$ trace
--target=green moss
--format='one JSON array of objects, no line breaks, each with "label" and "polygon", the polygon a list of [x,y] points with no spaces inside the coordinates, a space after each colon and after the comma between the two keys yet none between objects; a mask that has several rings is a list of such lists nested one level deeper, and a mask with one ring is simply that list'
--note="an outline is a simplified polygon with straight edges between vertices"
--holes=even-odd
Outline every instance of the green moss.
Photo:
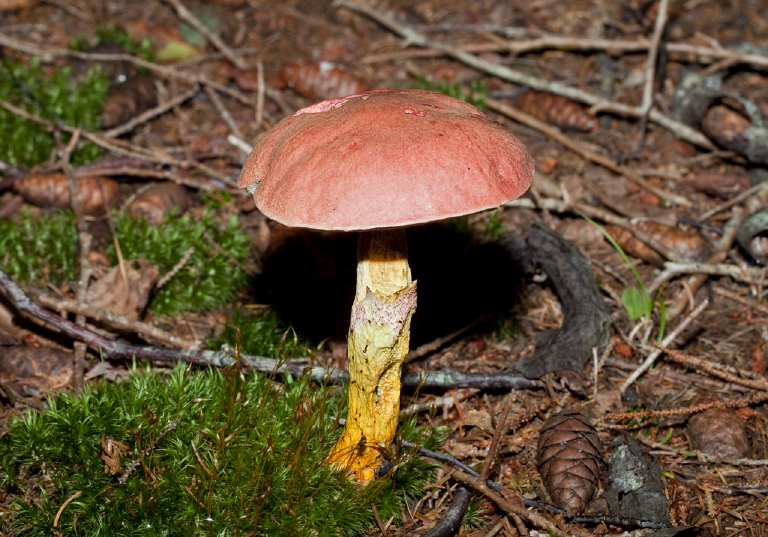
[{"label": "green moss", "polygon": [[298,356],[301,349],[307,347],[309,343],[299,339],[293,330],[284,322],[280,318],[274,310],[251,314],[238,307],[233,312],[222,334],[208,343],[210,349],[219,349],[225,344],[232,348],[240,348],[242,352],[258,356],[264,356],[281,359]]},{"label": "green moss", "polygon": [[48,283],[59,286],[62,282],[75,279],[75,260],[77,244],[77,233],[73,214],[69,211],[59,211],[43,218],[34,216],[28,212],[22,212],[13,220],[0,219],[0,263],[9,275],[20,282],[41,285]]},{"label": "green moss", "polygon": [[484,80],[479,80],[471,81],[468,88],[462,84],[457,82],[450,82],[443,80],[437,83],[427,76],[421,75],[415,80],[414,88],[433,91],[437,91],[469,103],[476,107],[481,111],[485,110],[484,102],[487,96],[487,88]]},{"label": "green moss", "polygon": [[[101,120],[99,114],[106,99],[109,80],[98,70],[91,70],[79,84],[73,85],[71,79],[71,70],[68,66],[58,70],[51,75],[44,72],[38,61],[34,60],[28,65],[4,61],[0,67],[0,98],[42,118],[87,130],[97,129]],[[0,160],[17,167],[28,168],[38,164],[49,158],[55,146],[54,135],[43,127],[0,108],[0,130],[3,134],[3,142],[0,146]],[[81,142],[72,155],[72,164],[79,164],[94,161],[102,150],[93,144]],[[62,132],[62,143],[66,144],[71,136]]]},{"label": "green moss", "polygon": [[[161,275],[171,271],[191,247],[194,251],[182,268],[162,287],[154,292],[149,308],[159,314],[171,315],[184,311],[205,311],[228,306],[238,290],[247,285],[248,277],[242,266],[249,254],[249,240],[234,216],[221,225],[210,211],[197,218],[192,215],[170,217],[158,227],[149,226],[145,220],[134,220],[124,213],[115,214],[115,226],[124,259],[146,258],[160,269]],[[39,285],[50,283],[57,286],[66,281],[76,279],[76,259],[77,235],[73,214],[69,211],[59,211],[36,216],[23,212],[12,220],[0,220],[0,263],[11,276],[21,282]],[[113,265],[118,261],[111,245],[108,249]]]},{"label": "green moss", "polygon": [[[172,315],[182,311],[204,311],[227,306],[234,298],[237,291],[246,285],[248,277],[242,266],[249,254],[249,239],[240,226],[236,216],[232,216],[226,223],[220,224],[209,211],[198,218],[188,214],[181,217],[170,215],[160,226],[149,226],[145,220],[134,220],[124,213],[116,214],[115,221],[117,235],[124,259],[146,258],[160,269],[161,275],[169,272],[179,263],[191,247],[194,251],[187,261],[164,286],[154,292],[150,305],[151,310],[162,315]],[[110,247],[109,252],[116,262],[115,250]]]},{"label": "green moss", "polygon": [[[3,529],[6,535],[45,536],[56,534],[97,536],[150,535],[154,536],[227,535],[313,536],[357,535],[373,523],[372,502],[385,520],[403,508],[403,498],[420,495],[431,472],[424,462],[401,453],[396,459],[401,465],[393,478],[377,480],[367,487],[358,487],[341,474],[331,472],[322,461],[340,431],[333,417],[343,412],[341,397],[304,379],[278,384],[261,374],[244,375],[235,369],[194,373],[179,366],[168,376],[139,370],[123,384],[101,383],[78,396],[64,395],[49,402],[49,410],[12,421],[0,444],[0,488],[14,499]],[[103,433],[130,447],[133,452],[121,461],[125,468],[134,457],[141,462],[122,485],[118,476],[105,473],[101,456]],[[439,440],[433,432],[417,431],[412,421],[402,427],[405,434],[432,447]],[[54,532],[53,520],[61,512]]]},{"label": "green moss", "polygon": [[[111,23],[96,30],[95,40],[91,40],[84,36],[78,36],[74,38],[70,44],[70,48],[74,50],[84,51],[101,43],[114,43],[119,45],[128,54],[138,57],[147,61],[153,61],[154,59],[151,49],[151,41],[147,38],[139,42],[133,39],[123,27]],[[147,72],[142,67],[139,72]]]}]

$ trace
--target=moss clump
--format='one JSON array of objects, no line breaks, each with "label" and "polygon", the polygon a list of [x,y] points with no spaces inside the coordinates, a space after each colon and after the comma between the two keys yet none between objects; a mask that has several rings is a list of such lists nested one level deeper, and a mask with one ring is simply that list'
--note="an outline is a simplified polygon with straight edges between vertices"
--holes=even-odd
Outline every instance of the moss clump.
[{"label": "moss clump", "polygon": [[[114,24],[108,24],[108,25],[98,28],[93,42],[84,36],[77,36],[70,44],[70,48],[77,50],[84,51],[103,43],[114,43],[120,46],[126,53],[140,58],[147,61],[153,61],[154,59],[151,50],[151,42],[147,37],[140,42],[133,39],[124,28]],[[147,72],[143,67],[139,72]]]},{"label": "moss clump", "polygon": [[438,84],[425,75],[419,75],[415,81],[414,87],[418,89],[437,91],[469,103],[476,107],[481,111],[485,110],[484,102],[487,96],[487,88],[484,80],[477,80],[471,81],[468,88],[457,82],[449,82],[442,79]]},{"label": "moss clump", "polygon": [[[170,215],[160,226],[151,226],[143,219],[133,219],[123,212],[115,216],[115,223],[117,235],[124,259],[145,258],[160,269],[161,275],[171,271],[185,255],[190,248],[194,248],[192,255],[166,284],[154,293],[149,306],[156,314],[172,315],[182,311],[203,311],[224,307],[230,303],[238,290],[246,285],[248,277],[242,266],[247,260],[250,251],[248,238],[240,226],[236,216],[232,216],[226,223],[220,224],[209,211],[197,218],[190,214],[181,217]],[[114,248],[108,249],[115,262]]]},{"label": "moss clump", "polygon": [[60,211],[45,217],[34,216],[28,212],[23,212],[13,220],[0,219],[0,263],[5,271],[12,277],[21,282],[41,285],[47,282],[57,286],[66,281],[75,279],[75,260],[77,244],[77,236],[74,217],[70,211]]},{"label": "moss clump", "polygon": [[[125,259],[141,257],[149,259],[164,274],[172,269],[191,247],[194,251],[182,268],[161,288],[155,292],[148,308],[157,314],[172,315],[182,311],[204,311],[227,306],[238,291],[246,285],[248,277],[241,265],[247,261],[249,253],[249,240],[234,216],[221,225],[210,210],[199,217],[188,215],[181,217],[171,216],[161,226],[151,227],[144,220],[136,220],[123,213],[115,215],[116,233]],[[40,285],[49,282],[57,286],[76,277],[75,266],[77,236],[74,218],[70,211],[58,211],[38,217],[25,212],[12,220],[0,220],[0,263],[11,276],[21,282]],[[111,246],[108,250],[114,263],[118,262]]]},{"label": "moss clump", "polygon": [[[58,70],[51,75],[45,74],[38,61],[34,60],[28,65],[4,60],[0,68],[0,98],[42,118],[87,130],[95,130],[100,124],[100,111],[106,99],[109,82],[99,70],[91,70],[79,84],[73,85],[71,79],[71,70],[68,66]],[[29,168],[48,159],[55,146],[54,136],[45,127],[22,118],[4,109],[0,109],[0,130],[3,134],[3,142],[0,146],[0,160],[19,168]],[[101,150],[93,144],[81,142],[72,155],[72,164],[89,163],[97,158]],[[66,144],[70,136],[62,132],[62,142]]]},{"label": "moss clump", "polygon": [[210,349],[219,349],[225,344],[232,348],[239,347],[243,353],[259,356],[265,356],[279,359],[296,356],[301,347],[306,347],[309,342],[300,340],[293,330],[282,320],[274,310],[269,310],[255,314],[250,314],[238,307],[232,313],[226,326],[221,335],[207,344]]},{"label": "moss clump", "polygon": [[[357,535],[373,523],[372,502],[385,520],[402,509],[404,496],[420,493],[430,472],[424,463],[400,453],[394,462],[402,464],[394,479],[380,479],[362,489],[322,463],[340,430],[333,417],[343,412],[340,397],[303,379],[277,384],[264,375],[242,373],[234,368],[196,373],[179,366],[169,375],[138,371],[122,385],[103,383],[86,389],[80,396],[64,395],[50,401],[48,410],[13,420],[0,442],[1,490],[15,498],[2,528],[6,535],[171,536],[224,535],[316,536]],[[120,460],[123,470],[114,475],[105,472],[102,435],[110,436],[133,450]],[[120,477],[133,458],[141,461],[122,483]],[[411,438],[418,437],[411,422],[403,428]],[[421,441],[432,446],[438,439],[432,434]]]}]

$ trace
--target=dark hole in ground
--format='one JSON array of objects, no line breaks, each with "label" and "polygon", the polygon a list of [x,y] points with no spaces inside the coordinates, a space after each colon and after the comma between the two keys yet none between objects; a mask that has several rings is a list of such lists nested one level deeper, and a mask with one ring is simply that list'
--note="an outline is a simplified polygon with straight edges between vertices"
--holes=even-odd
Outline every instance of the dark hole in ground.
[{"label": "dark hole in ground", "polygon": [[[506,311],[514,305],[522,274],[505,250],[494,243],[474,244],[469,233],[447,224],[431,224],[408,229],[409,260],[414,278],[418,280],[418,307],[412,323],[412,348],[457,330],[485,314]],[[357,233],[331,233],[303,230],[292,230],[265,262],[263,275],[258,279],[255,295],[255,301],[272,305],[281,317],[295,328],[298,333],[318,341],[327,338],[342,339],[346,337],[354,292]]]}]

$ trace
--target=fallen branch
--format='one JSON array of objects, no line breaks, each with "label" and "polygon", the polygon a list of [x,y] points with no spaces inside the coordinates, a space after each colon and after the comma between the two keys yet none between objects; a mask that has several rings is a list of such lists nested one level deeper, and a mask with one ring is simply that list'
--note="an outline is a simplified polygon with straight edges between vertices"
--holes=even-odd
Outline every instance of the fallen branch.
[{"label": "fallen branch", "polygon": [[[611,55],[627,53],[647,53],[653,43],[644,37],[633,41],[626,40],[596,39],[547,34],[536,38],[511,40],[504,42],[494,41],[456,46],[460,51],[478,54],[496,52],[519,55],[548,50],[554,50],[580,52],[605,52]],[[682,43],[667,43],[664,48],[675,60],[693,63],[709,63],[725,61],[729,65],[748,65],[758,68],[768,68],[768,56],[723,48],[718,48]],[[362,63],[371,64],[403,59],[432,58],[443,51],[435,48],[423,48],[418,50],[402,50],[372,54],[362,58]],[[449,31],[455,31],[456,27],[452,25]]]},{"label": "fallen branch", "polygon": [[[297,377],[308,375],[315,381],[330,383],[341,383],[349,380],[348,371],[311,365],[309,358],[301,358],[288,361],[223,350],[218,351],[162,348],[132,344],[107,338],[85,327],[80,326],[35,303],[9,275],[0,268],[0,285],[9,301],[16,309],[77,341],[82,341],[106,360],[115,361],[142,359],[165,363],[178,361],[199,366],[226,367],[237,362],[246,369],[281,375],[288,374]],[[541,387],[541,383],[511,372],[499,373],[466,373],[450,371],[411,373],[403,377],[403,386],[426,388],[474,388],[508,390]]]}]

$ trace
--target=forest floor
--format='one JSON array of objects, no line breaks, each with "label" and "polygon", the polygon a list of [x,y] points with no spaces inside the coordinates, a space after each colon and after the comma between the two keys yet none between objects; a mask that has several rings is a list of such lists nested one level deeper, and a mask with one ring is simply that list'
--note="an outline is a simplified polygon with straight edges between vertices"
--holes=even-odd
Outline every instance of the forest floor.
[{"label": "forest floor", "polygon": [[[147,2],[27,0],[0,0],[0,42],[4,61],[40,61],[45,70],[70,66],[73,78],[100,64],[114,86],[101,116],[102,126],[89,132],[64,126],[7,97],[1,104],[7,113],[44,125],[59,144],[35,167],[4,161],[0,190],[0,219],[16,219],[24,210],[53,212],[67,184],[19,187],[27,177],[66,169],[78,176],[108,176],[118,181],[113,197],[100,186],[82,199],[74,235],[80,237],[78,268],[103,277],[103,253],[113,240],[98,212],[103,204],[127,208],[151,184],[181,185],[181,193],[162,193],[135,211],[160,220],[173,208],[198,216],[213,195],[222,222],[235,214],[249,238],[249,258],[238,261],[251,282],[237,291],[237,302],[278,312],[304,341],[325,342],[315,361],[323,367],[346,368],[346,336],[355,252],[348,235],[293,230],[267,220],[235,183],[250,146],[281,119],[316,101],[379,88],[428,88],[468,98],[522,139],[537,167],[530,193],[496,211],[470,216],[459,226],[416,229],[411,247],[421,294],[407,373],[449,369],[465,373],[509,374],[517,361],[536,354],[536,334],[564,327],[568,310],[549,271],[523,277],[493,246],[499,238],[543,225],[574,244],[587,260],[611,321],[609,333],[583,355],[555,364],[534,377],[535,387],[509,391],[464,385],[404,392],[403,405],[421,413],[421,421],[453,431],[441,449],[466,465],[480,465],[491,455],[490,477],[506,488],[500,494],[464,480],[483,501],[482,515],[459,533],[466,536],[520,535],[542,526],[522,513],[522,498],[549,504],[561,465],[546,472],[537,450],[543,422],[560,412],[580,413],[596,431],[600,462],[592,494],[577,503],[586,520],[533,508],[567,535],[599,535],[628,530],[642,517],[617,511],[610,481],[618,481],[615,452],[636,438],[644,457],[659,461],[652,480],[662,488],[671,527],[694,526],[701,535],[768,535],[768,421],[766,363],[768,348],[768,47],[768,0],[611,2],[599,0],[360,1],[152,0]],[[77,389],[97,377],[121,378],[127,366],[119,360],[101,365],[98,351],[45,331],[0,299],[0,412],[4,422],[28,408],[43,408],[48,394]],[[104,334],[165,348],[197,346],[226,325],[232,308],[166,315],[146,312],[159,272],[142,265],[129,291],[103,283],[87,300],[100,310],[87,310],[86,294],[74,285],[37,280],[23,286],[30,295],[49,297],[45,307],[99,321]],[[398,523],[371,528],[370,535],[415,535],[442,520],[460,482],[452,470],[439,471],[436,482]],[[120,26],[134,42],[147,44],[139,51],[95,42],[100,29]],[[68,168],[75,144],[87,141],[105,149],[97,161]],[[550,442],[569,440],[571,423]],[[7,270],[10,253],[0,250],[0,268]],[[116,305],[116,294],[130,295],[130,305]],[[93,198],[96,216],[84,217]],[[83,232],[92,250],[83,255]],[[110,309],[122,324],[102,312]]]}]

